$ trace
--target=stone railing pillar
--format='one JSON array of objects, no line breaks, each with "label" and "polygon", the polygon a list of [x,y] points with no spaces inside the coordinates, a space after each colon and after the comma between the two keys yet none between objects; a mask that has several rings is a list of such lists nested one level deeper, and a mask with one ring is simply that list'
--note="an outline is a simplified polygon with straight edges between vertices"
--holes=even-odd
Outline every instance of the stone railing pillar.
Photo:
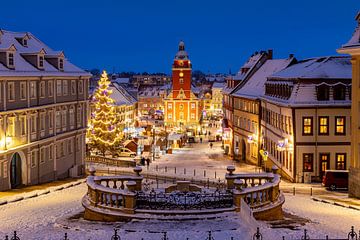
[{"label": "stone railing pillar", "polygon": [[241,202],[243,201],[241,201],[244,197],[245,199],[246,194],[244,193],[239,192],[241,191],[235,191],[234,194],[234,198],[233,198],[235,209],[236,212],[240,212],[241,210]]},{"label": "stone railing pillar", "polygon": [[135,180],[136,184],[135,190],[137,191],[141,191],[142,189],[142,181],[143,179],[141,174],[140,173],[142,172],[142,168],[139,166],[135,166],[137,167],[134,167],[133,171],[134,171],[136,176],[138,177],[142,177],[140,178]]},{"label": "stone railing pillar", "polygon": [[124,196],[124,201],[125,203],[124,208],[124,212],[130,214],[134,214],[135,212],[136,203],[135,194],[127,194],[125,195]]},{"label": "stone railing pillar", "polygon": [[227,168],[228,174],[227,172],[225,179],[226,177],[227,185],[227,189],[234,189],[234,181],[235,179],[233,177],[234,174],[233,173],[235,170],[235,166],[228,166]]}]

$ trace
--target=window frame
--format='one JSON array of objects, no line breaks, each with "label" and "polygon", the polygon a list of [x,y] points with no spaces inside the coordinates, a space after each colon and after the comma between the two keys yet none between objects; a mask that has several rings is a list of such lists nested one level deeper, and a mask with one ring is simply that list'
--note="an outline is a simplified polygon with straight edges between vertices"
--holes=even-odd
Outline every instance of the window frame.
[{"label": "window frame", "polygon": [[7,96],[8,94],[7,98],[9,102],[11,102],[15,101],[15,82],[13,81],[9,82],[7,82]]},{"label": "window frame", "polygon": [[[303,153],[303,159],[302,157],[303,167],[303,172],[313,172],[314,170],[314,154],[312,153]],[[307,155],[311,156],[311,168],[309,169],[305,168],[306,163],[305,163],[304,159],[305,161],[305,156]]]},{"label": "window frame", "polygon": [[[346,116],[335,116],[335,127],[334,132],[335,130],[335,135],[339,136],[343,136],[346,135]],[[338,125],[337,122],[338,119],[343,119],[344,121],[343,125]],[[337,127],[339,126],[343,126],[343,131],[342,133],[337,131]]]},{"label": "window frame", "polygon": [[[346,168],[347,154],[345,153],[335,153],[335,169],[338,170],[346,170]],[[344,168],[339,168],[338,166],[339,162],[338,160],[338,156],[344,156],[344,163],[343,161]]]},{"label": "window frame", "polygon": [[[313,117],[311,116],[303,116],[302,119],[302,135],[305,136],[312,136],[313,134],[313,129],[314,127],[313,124],[314,126],[313,122],[314,124]],[[310,128],[310,130],[311,128],[310,133],[305,133],[305,125],[304,123],[305,119],[310,119],[311,121]]]},{"label": "window frame", "polygon": [[[324,136],[328,136],[329,134],[329,116],[319,116],[318,119],[318,135]],[[322,125],[321,123],[321,119],[326,119],[326,123],[327,123],[326,125]],[[326,127],[327,131],[324,133],[321,132],[321,127]]]}]

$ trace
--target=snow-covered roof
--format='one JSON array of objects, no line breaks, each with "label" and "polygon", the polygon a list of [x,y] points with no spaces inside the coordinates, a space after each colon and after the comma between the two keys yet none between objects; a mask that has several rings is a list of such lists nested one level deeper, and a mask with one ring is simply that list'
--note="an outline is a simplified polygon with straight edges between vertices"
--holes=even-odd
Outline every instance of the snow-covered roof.
[{"label": "snow-covered roof", "polygon": [[[84,71],[71,63],[64,57],[64,61],[63,70],[59,70],[47,61],[47,58],[57,57],[64,53],[60,51],[55,51],[50,48],[45,44],[38,39],[32,34],[28,32],[15,32],[0,30],[0,51],[5,51],[11,47],[15,47],[14,57],[14,61],[15,69],[10,69],[1,63],[0,64],[0,76],[90,76],[92,75]],[[43,70],[38,69],[26,60],[23,56],[30,54],[36,54],[41,52],[42,50],[45,55],[44,66]],[[26,37],[27,41],[27,45],[25,46],[22,45],[19,40],[23,38]]]},{"label": "snow-covered roof", "polygon": [[342,48],[349,48],[360,47],[360,10],[355,18],[358,23],[357,27],[356,27],[354,32],[351,38],[347,43],[342,46]]},{"label": "snow-covered roof", "polygon": [[166,95],[168,90],[169,90],[170,85],[168,84],[166,85],[154,85],[150,86],[146,85],[141,85],[138,90],[138,97],[153,97],[157,98],[160,97],[161,94],[165,94]]},{"label": "snow-covered roof", "polygon": [[267,79],[268,76],[289,66],[294,59],[295,58],[290,58],[286,59],[268,59],[247,81],[242,87],[232,94],[235,96],[238,96],[254,98],[254,99],[264,94],[265,92],[265,83]]},{"label": "snow-covered roof", "polygon": [[[240,69],[237,74],[232,78],[235,80],[244,80],[246,76],[250,73],[252,68],[256,66],[257,63],[261,58],[265,52],[259,52],[261,53],[256,53],[249,58]],[[244,71],[244,69],[249,69],[246,71]]]},{"label": "snow-covered roof", "polygon": [[126,88],[125,88],[120,85],[116,83],[112,83],[109,87],[110,90],[112,90],[111,98],[114,99],[115,103],[117,106],[124,105],[131,105],[135,103],[136,103],[136,99],[128,92],[127,92]]},{"label": "snow-covered roof", "polygon": [[223,89],[225,87],[226,83],[224,82],[214,82],[212,86],[213,90],[215,88],[219,88]]},{"label": "snow-covered roof", "polygon": [[128,84],[130,80],[130,78],[117,78],[114,80],[112,81],[115,82],[119,84]]},{"label": "snow-covered roof", "polygon": [[352,67],[350,60],[350,57],[344,56],[329,56],[327,57],[321,57],[303,60],[293,65],[270,76],[269,78],[274,80],[278,79],[280,80],[284,79],[288,80],[297,79],[351,79],[352,75],[351,69]]},{"label": "snow-covered roof", "polygon": [[288,99],[284,98],[280,98],[263,94],[261,98],[266,100],[272,102],[286,106],[350,106],[352,101],[347,98],[345,100],[335,100],[331,99],[318,101],[316,89],[320,84],[326,84],[330,86],[334,86],[341,84],[351,87],[352,71],[352,67],[350,61],[350,57],[334,56],[329,57],[322,57],[304,60],[290,66],[270,76],[266,82],[268,84],[279,84],[288,85],[292,87],[291,95]]}]

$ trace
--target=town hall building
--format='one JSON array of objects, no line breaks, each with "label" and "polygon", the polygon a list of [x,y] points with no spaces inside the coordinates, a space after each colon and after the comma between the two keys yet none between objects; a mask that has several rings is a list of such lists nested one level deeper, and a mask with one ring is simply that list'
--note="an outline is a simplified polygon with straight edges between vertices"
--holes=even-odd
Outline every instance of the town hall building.
[{"label": "town hall building", "polygon": [[172,68],[172,85],[170,94],[164,99],[164,117],[165,125],[169,127],[178,127],[184,130],[188,128],[193,128],[198,127],[202,111],[201,102],[197,96],[193,93],[192,88],[191,79],[192,81],[192,66],[188,54],[185,50],[185,46],[183,40],[179,44],[179,48],[174,60]]}]

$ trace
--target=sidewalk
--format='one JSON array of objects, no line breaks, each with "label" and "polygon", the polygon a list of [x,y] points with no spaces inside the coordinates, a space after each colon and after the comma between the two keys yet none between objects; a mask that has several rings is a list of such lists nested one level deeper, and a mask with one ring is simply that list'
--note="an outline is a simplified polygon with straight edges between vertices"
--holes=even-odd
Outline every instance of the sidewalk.
[{"label": "sidewalk", "polygon": [[0,205],[3,205],[8,203],[20,201],[25,199],[32,198],[50,193],[51,192],[57,191],[78,185],[85,182],[87,180],[84,178],[78,178],[76,179],[68,179],[56,181],[53,182],[36,185],[23,187],[23,188],[16,189],[12,189],[7,191],[1,191],[0,194]]}]

